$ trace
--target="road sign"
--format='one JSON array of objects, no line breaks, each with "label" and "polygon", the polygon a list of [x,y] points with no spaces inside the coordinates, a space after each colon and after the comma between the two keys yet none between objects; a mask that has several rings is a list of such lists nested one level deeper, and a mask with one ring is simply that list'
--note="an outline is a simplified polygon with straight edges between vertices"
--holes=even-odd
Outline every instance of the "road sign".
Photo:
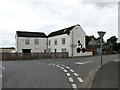
[{"label": "road sign", "polygon": [[104,36],[106,32],[102,31],[98,31],[98,33],[101,39],[101,50],[100,48],[101,52],[101,67],[103,62],[102,59],[102,42],[103,36]]},{"label": "road sign", "polygon": [[104,36],[106,32],[100,31],[98,31],[99,36],[103,38],[103,36]]}]

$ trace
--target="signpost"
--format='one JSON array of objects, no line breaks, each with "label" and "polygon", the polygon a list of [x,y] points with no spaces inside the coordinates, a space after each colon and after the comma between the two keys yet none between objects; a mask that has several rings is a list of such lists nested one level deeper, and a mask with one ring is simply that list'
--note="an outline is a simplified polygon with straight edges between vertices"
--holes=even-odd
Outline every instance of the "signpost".
[{"label": "signpost", "polygon": [[102,42],[103,36],[104,36],[106,32],[100,31],[98,31],[98,33],[101,39],[101,67],[103,63],[103,62],[102,58],[103,60],[102,55],[102,47],[103,49],[102,45],[103,43]]}]

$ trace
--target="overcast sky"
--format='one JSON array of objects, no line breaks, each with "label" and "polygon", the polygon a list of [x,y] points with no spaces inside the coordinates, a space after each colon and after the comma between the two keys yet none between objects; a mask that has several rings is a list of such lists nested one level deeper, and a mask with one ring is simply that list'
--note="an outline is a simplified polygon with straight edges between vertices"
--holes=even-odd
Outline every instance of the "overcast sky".
[{"label": "overcast sky", "polygon": [[85,31],[86,35],[93,35],[97,38],[98,36],[97,31],[106,31],[104,38],[106,40],[110,37],[116,35],[114,36],[118,37],[118,0],[101,0],[101,2],[97,2],[100,0],[1,0],[0,3],[0,47],[8,47],[15,46],[15,35],[16,31],[21,31],[44,32],[47,34],[48,34],[53,31],[59,30],[71,26],[78,24],[80,24],[84,31]]}]

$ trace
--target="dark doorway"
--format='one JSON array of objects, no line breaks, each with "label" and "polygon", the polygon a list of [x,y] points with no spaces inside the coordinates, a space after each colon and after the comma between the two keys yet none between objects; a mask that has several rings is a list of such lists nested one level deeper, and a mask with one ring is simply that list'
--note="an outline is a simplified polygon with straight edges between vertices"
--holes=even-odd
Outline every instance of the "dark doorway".
[{"label": "dark doorway", "polygon": [[55,49],[55,54],[57,51],[57,49]]},{"label": "dark doorway", "polygon": [[22,49],[22,53],[31,53],[31,49]]}]

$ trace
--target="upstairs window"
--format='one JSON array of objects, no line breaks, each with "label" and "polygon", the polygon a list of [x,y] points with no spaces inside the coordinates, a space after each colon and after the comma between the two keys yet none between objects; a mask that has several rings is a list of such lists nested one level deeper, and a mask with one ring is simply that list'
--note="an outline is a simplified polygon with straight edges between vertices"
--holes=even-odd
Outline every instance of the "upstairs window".
[{"label": "upstairs window", "polygon": [[30,44],[30,40],[29,39],[25,39],[25,45],[29,45]]},{"label": "upstairs window", "polygon": [[57,45],[57,40],[56,41],[55,39],[54,44]]},{"label": "upstairs window", "polygon": [[34,39],[34,43],[35,45],[39,45],[39,39]]},{"label": "upstairs window", "polygon": [[65,38],[62,38],[62,44],[65,44]]}]

